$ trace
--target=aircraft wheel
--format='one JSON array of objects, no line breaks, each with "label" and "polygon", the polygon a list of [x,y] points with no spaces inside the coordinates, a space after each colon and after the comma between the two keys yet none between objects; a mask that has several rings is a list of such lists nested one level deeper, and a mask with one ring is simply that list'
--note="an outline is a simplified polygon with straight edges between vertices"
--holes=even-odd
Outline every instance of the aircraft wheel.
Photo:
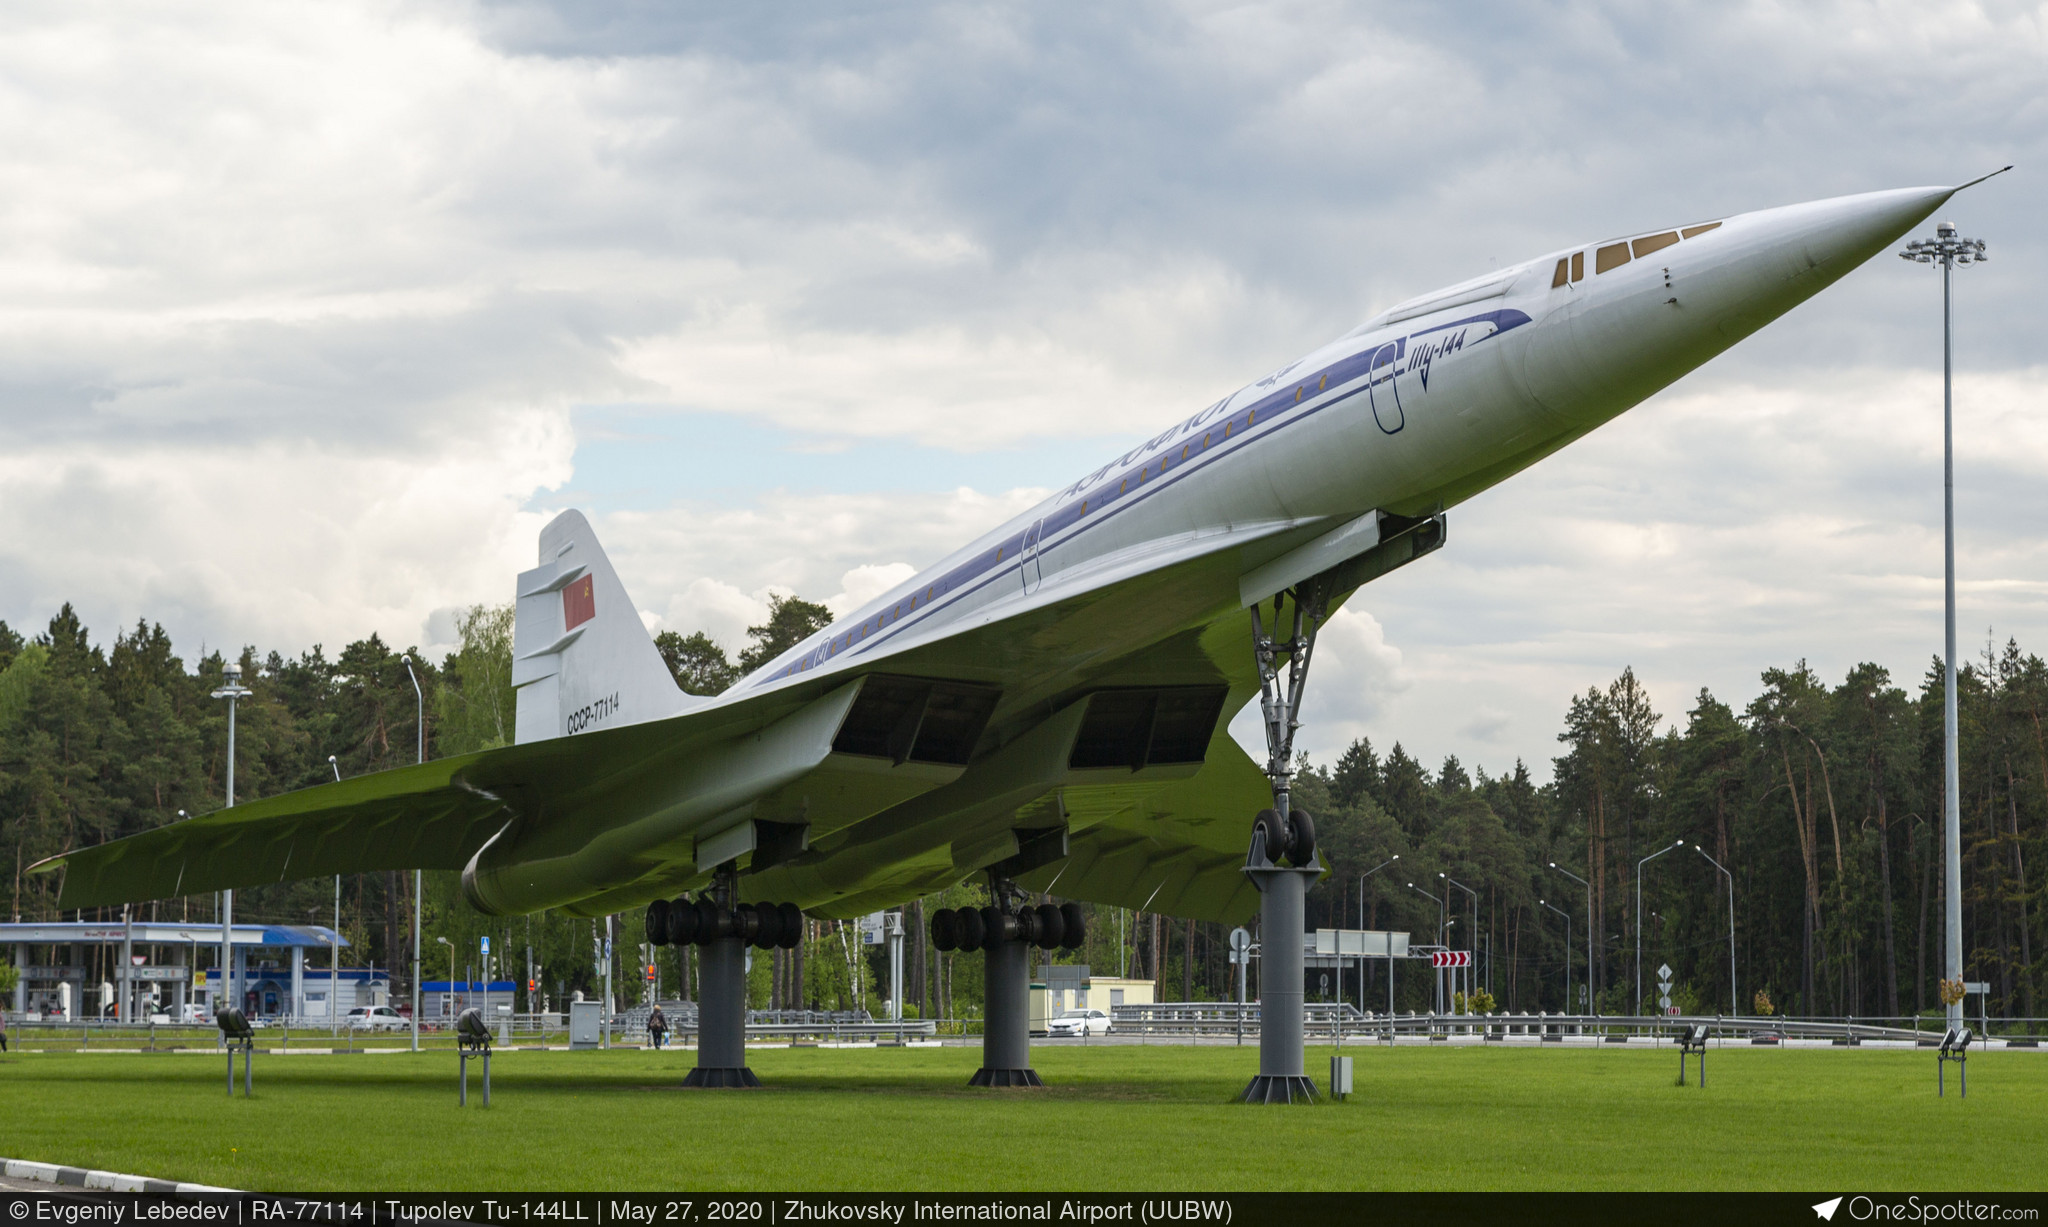
[{"label": "aircraft wheel", "polygon": [[804,937],[805,921],[801,908],[794,904],[785,902],[778,907],[781,924],[780,946],[785,949],[793,949],[801,943]]},{"label": "aircraft wheel", "polygon": [[1288,850],[1289,859],[1295,866],[1306,867],[1313,865],[1316,846],[1316,835],[1313,821],[1309,811],[1296,809],[1290,813],[1290,821],[1292,838]]},{"label": "aircraft wheel", "polygon": [[1045,902],[1035,908],[1036,928],[1035,941],[1041,947],[1049,950],[1062,945],[1065,933],[1064,916],[1060,907]]},{"label": "aircraft wheel", "polygon": [[756,921],[755,931],[750,939],[756,948],[769,949],[776,947],[781,940],[781,914],[778,905],[763,903],[752,908]]},{"label": "aircraft wheel", "polygon": [[693,943],[699,935],[699,913],[695,904],[684,898],[679,897],[669,903],[667,923],[667,936],[672,944],[685,945]]},{"label": "aircraft wheel", "polygon": [[656,899],[647,905],[644,923],[647,941],[654,946],[663,946],[669,943],[668,928],[669,902],[664,899]]},{"label": "aircraft wheel", "polygon": [[1280,863],[1287,851],[1290,841],[1289,825],[1275,809],[1260,810],[1255,818],[1253,827],[1254,833],[1264,831],[1264,845],[1266,858],[1274,864]]},{"label": "aircraft wheel", "polygon": [[956,923],[959,951],[972,952],[983,948],[988,936],[982,912],[969,908],[963,908],[956,913]]},{"label": "aircraft wheel", "polygon": [[742,941],[751,943],[759,932],[760,918],[757,910],[752,904],[742,903],[736,905],[730,914],[731,936],[738,938]]},{"label": "aircraft wheel", "polygon": [[1086,941],[1086,913],[1079,903],[1068,902],[1060,905],[1063,924],[1061,947],[1068,950],[1079,949]]},{"label": "aircraft wheel", "polygon": [[993,905],[979,909],[985,933],[984,948],[990,948],[1000,943],[1017,939],[1017,919]]},{"label": "aircraft wheel", "polygon": [[929,921],[930,937],[933,948],[941,952],[948,952],[955,949],[959,942],[960,933],[956,913],[951,908],[941,908],[934,912]]}]

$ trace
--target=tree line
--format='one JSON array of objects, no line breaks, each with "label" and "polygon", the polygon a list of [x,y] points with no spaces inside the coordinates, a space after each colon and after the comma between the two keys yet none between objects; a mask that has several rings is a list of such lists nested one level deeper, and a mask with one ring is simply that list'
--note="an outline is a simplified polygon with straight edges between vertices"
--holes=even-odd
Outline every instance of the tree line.
[{"label": "tree line", "polygon": [[[1895,1017],[1938,1009],[1943,960],[1942,677],[1936,661],[1911,693],[1878,664],[1860,664],[1832,684],[1801,663],[1761,670],[1759,693],[1739,710],[1704,690],[1668,722],[1631,670],[1569,701],[1549,782],[1538,785],[1523,761],[1494,776],[1450,756],[1428,768],[1397,742],[1383,752],[1362,738],[1329,765],[1302,761],[1295,800],[1314,815],[1331,872],[1309,892],[1310,926],[1390,929],[1475,954],[1474,987],[1503,1010],[1636,1009],[1638,935],[1645,969],[1670,964],[1682,1008]],[[58,919],[55,878],[23,872],[35,860],[217,809],[225,793],[226,709],[211,696],[229,658],[216,648],[184,662],[160,626],[143,621],[97,644],[68,604],[33,636],[0,624],[0,853],[14,865],[9,910],[16,919]],[[246,646],[233,657],[250,688],[237,714],[237,794],[245,800],[412,762],[422,729],[430,758],[509,744],[513,725],[510,607],[477,606],[459,619],[459,647],[436,662],[368,635],[329,657],[320,645],[291,657]],[[2048,666],[2010,641],[1960,669],[1965,979],[1988,982],[1991,1015],[2038,1017],[2044,908],[2029,868],[2048,833]],[[524,982],[528,953],[544,998],[600,988],[602,933],[596,922],[561,915],[483,918],[462,903],[455,873],[425,874],[426,978],[448,974],[440,962],[491,934],[504,977]],[[1225,926],[1094,907],[1087,946],[1070,956],[1101,973],[1155,980],[1161,999],[1226,999],[1235,993]],[[754,1004],[784,1008],[874,1008],[881,957],[846,926],[814,921],[801,947],[754,960]],[[831,620],[824,606],[780,595],[735,660],[706,633],[663,632],[656,644],[685,691],[713,695]],[[339,881],[345,962],[408,972],[411,874],[375,872]],[[906,999],[919,1014],[974,1016],[981,1006],[980,960],[931,951],[921,921],[932,909],[985,901],[979,884],[914,902]],[[238,920],[333,924],[337,883],[333,878],[265,885],[238,894]],[[612,918],[614,988],[629,1003],[646,991],[639,915]],[[1384,1003],[1383,970],[1309,979],[1309,992]],[[140,918],[211,920],[216,900],[206,895],[141,904]],[[686,949],[652,956],[666,996],[690,996],[694,973]],[[1407,965],[1395,973],[1396,1008],[1429,1009],[1435,986]],[[84,919],[117,919],[120,909],[94,909]]]}]

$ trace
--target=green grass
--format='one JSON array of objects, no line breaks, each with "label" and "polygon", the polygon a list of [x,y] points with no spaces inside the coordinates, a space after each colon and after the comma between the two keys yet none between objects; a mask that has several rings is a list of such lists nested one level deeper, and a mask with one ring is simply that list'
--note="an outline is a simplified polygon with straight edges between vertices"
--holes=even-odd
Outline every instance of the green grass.
[{"label": "green grass", "polygon": [[[2048,1171],[2048,1053],[1982,1052],[1971,1059],[1971,1097],[1934,1097],[1934,1056],[1926,1051],[1729,1049],[1711,1054],[1708,1087],[1676,1087],[1672,1051],[1354,1047],[1358,1093],[1346,1104],[1250,1108],[1229,1103],[1256,1066],[1256,1049],[1100,1046],[1035,1048],[1047,1091],[975,1091],[966,1087],[978,1049],[758,1050],[750,1060],[769,1087],[755,1093],[680,1090],[693,1052],[501,1053],[494,1061],[494,1106],[458,1108],[453,1055],[257,1056],[257,1097],[227,1099],[219,1056],[37,1053],[0,1058],[0,1155],[256,1189],[371,1190],[879,1189],[884,1190],[1608,1189],[2039,1190]],[[1309,1054],[1320,1085],[1328,1050]]]}]

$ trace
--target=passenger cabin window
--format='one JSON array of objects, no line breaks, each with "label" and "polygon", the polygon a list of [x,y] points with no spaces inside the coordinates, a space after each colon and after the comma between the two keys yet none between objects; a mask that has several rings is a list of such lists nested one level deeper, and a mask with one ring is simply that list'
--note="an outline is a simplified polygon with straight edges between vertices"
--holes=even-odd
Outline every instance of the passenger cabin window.
[{"label": "passenger cabin window", "polygon": [[1584,279],[1585,273],[1584,265],[1585,259],[1583,251],[1575,254],[1571,257],[1571,281],[1576,282]]},{"label": "passenger cabin window", "polygon": [[1624,242],[1600,247],[1596,253],[1596,274],[1602,274],[1627,263],[1631,259],[1628,244]]},{"label": "passenger cabin window", "polygon": [[1685,228],[1681,231],[1682,238],[1689,239],[1719,227],[1723,224],[1717,220],[1716,222],[1693,226]]},{"label": "passenger cabin window", "polygon": [[1676,244],[1680,241],[1677,233],[1672,231],[1636,239],[1631,244],[1634,257],[1640,259],[1658,250]]}]

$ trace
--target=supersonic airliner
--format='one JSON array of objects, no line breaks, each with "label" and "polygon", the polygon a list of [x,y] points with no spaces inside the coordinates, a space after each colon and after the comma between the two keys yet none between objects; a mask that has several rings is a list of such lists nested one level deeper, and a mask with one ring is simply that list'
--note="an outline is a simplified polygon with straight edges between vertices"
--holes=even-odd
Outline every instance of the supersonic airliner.
[{"label": "supersonic airliner", "polygon": [[[1359,586],[1444,545],[1448,510],[1612,419],[1843,277],[1931,214],[1959,188],[1919,187],[1868,193],[1679,224],[1572,246],[1406,301],[1161,431],[709,699],[679,692],[584,516],[566,511],[540,533],[538,565],[516,579],[516,744],[259,800],[44,862],[65,869],[62,906],[92,906],[330,874],[409,868],[459,870],[470,903],[493,915],[551,908],[593,917],[647,904],[655,940],[791,942],[804,914],[848,918],[989,873],[997,906],[945,919],[935,939],[968,947],[1006,937],[1072,945],[1078,911],[1014,905],[1013,890],[1221,921],[1250,916],[1259,896],[1244,871],[1248,833],[1297,865],[1315,864],[1311,819],[1288,817],[1286,764],[1316,626]],[[1268,760],[1258,764],[1224,732],[1229,718],[1256,695],[1265,707]]]}]

